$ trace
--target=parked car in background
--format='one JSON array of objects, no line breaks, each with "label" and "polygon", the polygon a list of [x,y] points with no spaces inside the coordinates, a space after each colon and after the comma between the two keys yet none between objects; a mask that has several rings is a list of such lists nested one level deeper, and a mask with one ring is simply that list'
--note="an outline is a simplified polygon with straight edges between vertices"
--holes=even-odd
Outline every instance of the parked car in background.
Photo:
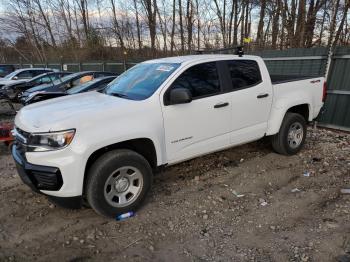
[{"label": "parked car in background", "polygon": [[85,92],[94,91],[100,91],[104,89],[108,84],[116,78],[116,76],[107,76],[105,77],[97,78],[82,84],[76,86],[72,88],[65,91],[58,92],[50,91],[40,91],[32,93],[31,93],[25,101],[22,101],[23,104],[26,105],[54,98],[81,93]]},{"label": "parked car in background", "polygon": [[50,73],[45,73],[37,76],[31,79],[27,79],[15,81],[12,83],[1,87],[0,92],[1,93],[5,95],[13,102],[19,102],[19,95],[24,91],[30,88],[40,85],[45,84],[49,84],[53,82],[58,79],[71,74],[70,72],[48,72]]},{"label": "parked car in background", "polygon": [[59,79],[49,84],[45,84],[34,87],[29,89],[22,93],[20,99],[23,104],[32,93],[43,92],[41,91],[52,92],[64,92],[72,88],[100,77],[109,76],[116,76],[116,74],[111,72],[91,71],[82,72],[74,73]]},{"label": "parked car in background", "polygon": [[9,74],[2,78],[0,78],[0,88],[6,85],[12,84],[18,81],[29,79],[31,79],[36,76],[49,72],[58,71],[58,70],[46,68],[29,68],[25,69],[19,69]]},{"label": "parked car in background", "polygon": [[6,64],[0,64],[0,79],[11,73],[16,70],[15,66],[14,65]]}]

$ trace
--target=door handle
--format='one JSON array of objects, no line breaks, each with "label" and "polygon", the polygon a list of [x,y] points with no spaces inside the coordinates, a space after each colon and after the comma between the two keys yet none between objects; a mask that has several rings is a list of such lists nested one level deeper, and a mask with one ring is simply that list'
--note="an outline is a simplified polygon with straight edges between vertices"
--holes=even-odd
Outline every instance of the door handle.
[{"label": "door handle", "polygon": [[257,97],[258,99],[267,97],[270,95],[267,93],[263,94],[259,94]]},{"label": "door handle", "polygon": [[215,105],[214,104],[214,108],[220,108],[228,106],[230,104],[227,102],[223,102],[225,103],[219,103]]}]

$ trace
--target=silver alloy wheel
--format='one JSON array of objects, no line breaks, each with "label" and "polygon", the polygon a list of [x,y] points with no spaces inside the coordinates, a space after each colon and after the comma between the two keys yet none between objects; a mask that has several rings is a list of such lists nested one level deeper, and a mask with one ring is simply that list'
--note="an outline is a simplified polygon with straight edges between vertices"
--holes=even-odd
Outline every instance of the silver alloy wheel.
[{"label": "silver alloy wheel", "polygon": [[108,203],[113,206],[118,208],[127,206],[133,203],[138,197],[142,190],[143,186],[143,177],[141,173],[137,168],[129,166],[125,166],[117,169],[109,176],[105,184],[104,189],[104,196]]},{"label": "silver alloy wheel", "polygon": [[290,127],[288,133],[288,142],[289,146],[293,149],[297,148],[302,142],[303,140],[304,133],[302,124],[298,122],[294,122]]}]

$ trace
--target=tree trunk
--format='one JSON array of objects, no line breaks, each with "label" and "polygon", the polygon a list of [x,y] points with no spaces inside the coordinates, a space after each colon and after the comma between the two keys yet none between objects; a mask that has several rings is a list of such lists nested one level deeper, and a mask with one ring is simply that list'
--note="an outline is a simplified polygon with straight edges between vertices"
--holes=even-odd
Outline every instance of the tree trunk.
[{"label": "tree trunk", "polygon": [[178,1],[179,11],[179,18],[180,28],[181,44],[181,51],[183,55],[184,53],[184,45],[185,47],[184,33],[182,11],[182,0],[180,0]]},{"label": "tree trunk", "polygon": [[187,30],[188,35],[187,40],[188,38],[187,45],[188,45],[187,48],[189,53],[191,53],[192,47],[193,29],[193,5],[192,0],[187,0],[186,12]]},{"label": "tree trunk", "polygon": [[223,5],[223,12],[222,12],[220,7],[219,6],[218,0],[214,0],[215,5],[216,9],[216,13],[218,17],[220,25],[220,29],[222,37],[222,42],[224,47],[226,47],[227,44],[226,39],[227,39],[226,34],[226,23],[225,19],[226,5],[226,0],[224,0]]},{"label": "tree trunk", "polygon": [[200,21],[199,8],[199,4],[198,0],[196,0],[196,4],[197,20],[197,50],[200,50],[200,35],[201,25]]},{"label": "tree trunk", "polygon": [[320,47],[322,45],[322,41],[324,29],[324,27],[327,11],[326,12],[327,5],[327,1],[324,2],[324,7],[322,20],[320,32],[319,37],[318,43]]},{"label": "tree trunk", "polygon": [[113,26],[114,26],[113,30],[119,42],[121,48],[124,52],[125,46],[124,40],[122,35],[120,26],[118,21],[116,12],[117,12],[115,4],[115,0],[111,0],[112,10],[113,22]]},{"label": "tree trunk", "polygon": [[155,57],[156,55],[156,48],[155,44],[156,36],[156,19],[157,11],[156,13],[157,8],[157,4],[156,0],[142,0],[143,5],[144,5],[147,17],[147,19],[150,35],[151,44],[152,56]]},{"label": "tree trunk", "polygon": [[89,29],[88,16],[87,1],[85,0],[80,0],[80,4],[79,6],[82,18],[83,26],[85,35],[85,39],[88,40],[89,38]]},{"label": "tree trunk", "polygon": [[331,46],[333,42],[334,33],[336,25],[336,20],[339,7],[339,4],[340,0],[333,0],[333,4],[332,17],[330,25],[329,33],[328,44],[327,42],[327,47],[331,47]]},{"label": "tree trunk", "polygon": [[175,28],[176,20],[175,22],[176,16],[176,0],[173,0],[173,4],[172,21],[171,38],[170,49],[171,55],[173,55],[174,47],[175,44],[174,41]]},{"label": "tree trunk", "polygon": [[346,0],[345,6],[344,7],[343,16],[341,20],[341,22],[338,28],[337,32],[335,36],[334,42],[333,42],[332,46],[336,46],[338,42],[339,38],[344,26],[345,21],[347,17],[348,10],[350,5],[350,0]]},{"label": "tree trunk", "polygon": [[272,49],[276,49],[277,45],[278,32],[279,26],[279,21],[281,10],[281,4],[282,6],[281,0],[277,0],[277,9],[276,7],[274,14],[273,12],[272,27],[272,45]]},{"label": "tree trunk", "polygon": [[247,8],[246,3],[246,1],[242,1],[242,8],[240,20],[241,22],[241,30],[240,28],[241,34],[240,41],[240,45],[243,45],[244,43],[244,36],[245,20],[245,9]]},{"label": "tree trunk", "polygon": [[261,0],[260,3],[261,3],[260,12],[260,17],[258,25],[257,37],[256,41],[257,43],[260,48],[263,47],[263,34],[264,22],[266,6],[266,0]]},{"label": "tree trunk", "polygon": [[136,22],[137,32],[138,46],[139,52],[142,48],[141,31],[140,26],[138,10],[137,4],[136,0],[133,0],[135,10],[136,14],[135,13],[136,17]]},{"label": "tree trunk", "polygon": [[51,26],[49,19],[44,12],[41,5],[40,0],[35,0],[35,2],[39,9],[39,11],[44,21],[45,25],[46,28],[49,34],[51,41],[51,43],[55,49],[57,47],[55,39],[53,35],[52,29]]},{"label": "tree trunk", "polygon": [[233,25],[234,23],[233,34],[233,45],[236,46],[237,46],[238,42],[238,1],[236,0],[233,1],[234,5],[234,21]]},{"label": "tree trunk", "polygon": [[313,44],[314,32],[316,21],[316,16],[321,7],[325,1],[323,0],[317,0],[315,4],[315,2],[314,0],[310,0],[309,5],[308,13],[307,14],[307,18],[306,22],[304,35],[305,43],[305,47],[312,47]]},{"label": "tree trunk", "polygon": [[294,38],[294,47],[303,47],[304,39],[305,21],[306,3],[306,1],[304,0],[300,0],[299,3],[298,14],[297,18],[296,31]]},{"label": "tree trunk", "polygon": [[281,2],[282,18],[282,22],[280,37],[280,49],[281,51],[284,47],[285,37],[286,19],[287,20],[285,7],[282,1]]}]

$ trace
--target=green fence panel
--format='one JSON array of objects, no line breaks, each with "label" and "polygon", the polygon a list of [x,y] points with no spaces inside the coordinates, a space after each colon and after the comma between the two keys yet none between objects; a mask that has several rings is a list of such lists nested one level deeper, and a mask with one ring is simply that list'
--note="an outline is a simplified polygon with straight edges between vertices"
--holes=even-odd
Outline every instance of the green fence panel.
[{"label": "green fence panel", "polygon": [[318,47],[316,48],[292,48],[284,50],[266,50],[254,52],[248,52],[249,54],[256,55],[260,56],[264,58],[285,57],[292,57],[313,56],[327,56],[328,52],[328,49],[324,47]]},{"label": "green fence panel", "polygon": [[81,66],[81,71],[103,71],[103,63],[82,63]]},{"label": "green fence panel", "polygon": [[321,76],[325,74],[327,62],[327,56],[328,52],[327,48],[321,47],[319,48],[295,48],[284,50],[265,50],[257,52],[250,52],[250,54],[255,55],[261,56],[265,61],[268,70],[270,74],[289,75],[293,75],[300,76],[304,75],[317,76]]},{"label": "green fence panel", "polygon": [[350,47],[338,47],[334,50],[333,54],[328,77],[327,81],[328,91],[328,95],[324,107],[324,113],[320,115],[319,120],[321,123],[321,125],[329,126],[341,129],[350,130]]},{"label": "green fence panel", "polygon": [[106,63],[105,66],[105,71],[120,74],[124,72],[124,64],[122,63]]},{"label": "green fence panel", "polygon": [[80,67],[79,63],[73,63],[69,64],[64,64],[63,67],[64,70],[70,72],[77,72],[81,71],[80,68]]},{"label": "green fence panel", "polygon": [[52,69],[61,70],[61,64],[55,63],[49,63],[48,62],[47,67]]},{"label": "green fence panel", "polygon": [[336,94],[328,94],[323,111],[319,117],[319,121],[321,122],[321,125],[329,126],[341,129],[350,130],[350,95]]},{"label": "green fence panel", "polygon": [[265,62],[268,70],[271,75],[277,74],[280,75],[294,75],[299,76],[303,75],[316,76],[322,76],[325,74],[327,62],[327,59],[321,59],[317,60],[271,60],[266,60]]}]

